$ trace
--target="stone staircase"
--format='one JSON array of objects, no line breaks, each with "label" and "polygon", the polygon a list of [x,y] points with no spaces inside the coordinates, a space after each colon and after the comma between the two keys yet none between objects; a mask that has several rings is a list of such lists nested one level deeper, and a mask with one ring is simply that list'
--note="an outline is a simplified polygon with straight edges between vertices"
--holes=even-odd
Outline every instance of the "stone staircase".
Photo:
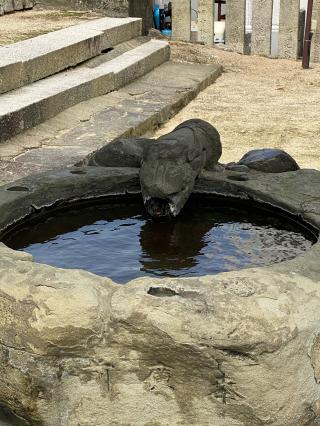
[{"label": "stone staircase", "polygon": [[167,42],[141,37],[141,20],[136,18],[103,18],[43,35],[0,48],[0,143],[55,116],[62,111],[81,102],[112,92],[146,74],[169,59],[170,51]]}]

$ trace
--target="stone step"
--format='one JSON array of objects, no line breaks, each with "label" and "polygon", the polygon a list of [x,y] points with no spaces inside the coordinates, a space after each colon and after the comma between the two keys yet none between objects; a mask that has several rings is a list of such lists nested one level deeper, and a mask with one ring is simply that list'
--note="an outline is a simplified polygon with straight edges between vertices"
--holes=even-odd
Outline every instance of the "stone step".
[{"label": "stone step", "polygon": [[114,47],[108,51],[97,56],[85,62],[82,66],[88,67],[90,68],[94,68],[103,64],[113,59],[114,59],[127,52],[138,47],[151,40],[151,37],[145,36],[141,36],[119,44]]},{"label": "stone step", "polygon": [[93,68],[81,67],[66,71],[36,82],[0,96],[0,141],[4,141],[56,115],[60,112],[83,101],[114,91],[151,71],[153,69],[169,59],[170,51],[167,41],[151,40],[111,60]]},{"label": "stone step", "polygon": [[53,118],[0,144],[0,184],[18,179],[34,173],[71,166],[80,161],[93,151],[116,139],[143,136],[152,137],[154,129],[163,124],[183,108],[204,89],[215,81],[221,73],[221,66],[214,64],[210,65],[198,64],[175,63],[168,61],[130,84],[123,87],[119,90],[81,103],[65,110]]},{"label": "stone step", "polygon": [[141,35],[141,19],[133,18],[102,18],[49,33],[6,46],[0,47],[0,93],[5,93],[39,80],[81,63],[116,45]]}]

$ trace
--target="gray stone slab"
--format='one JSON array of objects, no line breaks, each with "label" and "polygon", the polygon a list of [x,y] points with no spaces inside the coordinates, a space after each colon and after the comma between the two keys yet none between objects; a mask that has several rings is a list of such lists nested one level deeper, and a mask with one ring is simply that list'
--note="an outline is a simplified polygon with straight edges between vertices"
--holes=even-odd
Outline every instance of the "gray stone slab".
[{"label": "gray stone slab", "polygon": [[279,57],[293,59],[297,59],[298,45],[299,16],[300,4],[300,0],[282,0],[280,4],[280,13],[279,36]]},{"label": "gray stone slab", "polygon": [[77,26],[84,32],[89,31],[95,31],[102,32],[101,42],[101,46],[102,50],[112,47],[116,45],[132,39],[141,35],[142,27],[142,20],[138,18],[134,18],[130,17],[126,18],[111,18],[107,17],[107,18],[98,19],[81,24]]},{"label": "gray stone slab", "polygon": [[271,44],[272,22],[272,18],[273,0],[252,0],[252,30],[251,49],[251,53],[254,54],[266,56],[269,56],[271,52]]},{"label": "gray stone slab", "polygon": [[202,42],[207,45],[214,45],[214,1],[210,0],[198,0],[198,41]]},{"label": "gray stone slab", "polygon": [[234,51],[240,53],[244,53],[245,29],[245,0],[228,0],[226,4],[226,23],[225,38],[226,46],[229,50]]},{"label": "gray stone slab", "polygon": [[115,75],[115,88],[118,89],[123,86],[144,75],[164,62],[168,61],[170,57],[170,49],[167,42],[160,40],[151,40],[151,41],[129,51],[101,66],[99,68],[106,70],[112,70]]},{"label": "gray stone slab", "polygon": [[191,29],[191,4],[190,0],[175,0],[172,4],[172,36],[174,40],[190,41]]},{"label": "gray stone slab", "polygon": [[2,78],[0,82],[0,93],[4,93],[31,83],[83,62],[100,54],[100,52],[106,48],[137,36],[140,32],[141,20],[134,18],[127,18],[123,19],[111,18],[104,18],[90,22],[74,26],[26,40],[6,46],[0,48],[0,71]]}]

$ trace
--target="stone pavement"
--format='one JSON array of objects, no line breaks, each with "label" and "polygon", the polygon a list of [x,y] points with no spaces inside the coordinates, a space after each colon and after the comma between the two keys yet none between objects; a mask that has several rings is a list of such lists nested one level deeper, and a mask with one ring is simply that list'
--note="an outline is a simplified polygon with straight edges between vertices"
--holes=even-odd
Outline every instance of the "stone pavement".
[{"label": "stone pavement", "polygon": [[221,73],[222,69],[219,65],[192,64],[167,62],[143,77],[117,91],[81,103],[62,112],[55,117],[7,141],[0,144],[0,183],[10,182],[33,173],[73,165],[90,153],[116,138],[142,135],[149,131],[153,130],[170,118],[193,99],[202,90],[214,82]]}]

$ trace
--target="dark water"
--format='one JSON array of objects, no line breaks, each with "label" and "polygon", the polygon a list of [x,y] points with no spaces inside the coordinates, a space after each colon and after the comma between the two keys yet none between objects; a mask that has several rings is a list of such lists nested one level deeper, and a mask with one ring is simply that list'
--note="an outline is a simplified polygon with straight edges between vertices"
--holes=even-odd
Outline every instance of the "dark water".
[{"label": "dark water", "polygon": [[195,276],[218,273],[252,266],[265,265],[293,258],[309,248],[314,242],[309,234],[292,221],[264,210],[256,210],[251,207],[231,205],[222,205],[213,200],[202,202],[195,200],[187,205],[179,217],[173,221],[165,222],[155,222],[147,216],[142,205],[138,202],[126,204],[102,204],[55,212],[53,217],[48,217],[40,223],[30,225],[4,242],[14,249],[22,249],[32,254],[36,261],[64,268],[81,268],[100,275],[109,277],[117,282],[124,283],[134,278],[147,275],[156,276]]}]

